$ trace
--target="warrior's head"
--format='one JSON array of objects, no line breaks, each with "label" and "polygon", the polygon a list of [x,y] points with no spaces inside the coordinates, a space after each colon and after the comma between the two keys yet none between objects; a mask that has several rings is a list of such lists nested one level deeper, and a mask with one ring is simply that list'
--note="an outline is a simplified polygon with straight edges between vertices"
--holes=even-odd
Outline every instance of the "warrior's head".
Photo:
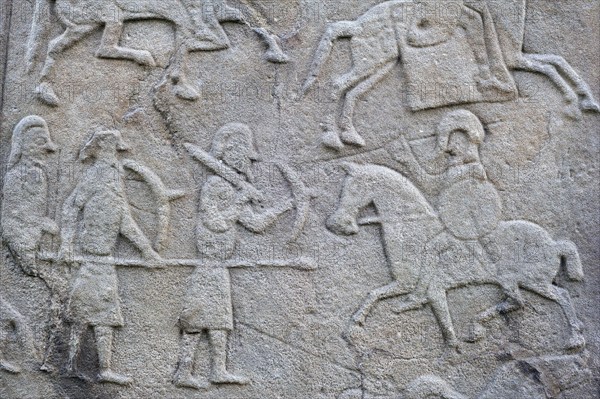
[{"label": "warrior's head", "polygon": [[479,145],[483,142],[485,135],[484,129],[482,124],[477,116],[470,112],[465,110],[459,110],[447,114],[438,125],[437,130],[438,144],[438,148],[447,154],[450,166],[462,165],[480,162],[479,151]]},{"label": "warrior's head", "polygon": [[258,155],[255,148],[252,131],[247,125],[239,123],[231,123],[224,126],[216,133],[211,150],[211,154],[216,158],[221,160],[229,166],[239,172],[249,176],[252,162],[259,159]]},{"label": "warrior's head", "polygon": [[12,139],[12,145],[9,163],[9,167],[13,167],[21,160],[30,160],[42,163],[46,160],[48,154],[56,151],[57,147],[52,141],[50,136],[48,127],[46,121],[42,118],[38,116],[27,116],[20,121],[14,129]]},{"label": "warrior's head", "polygon": [[120,151],[127,151],[130,149],[123,139],[120,131],[114,130],[96,131],[84,146],[80,153],[80,159],[82,162],[91,158],[109,160],[116,160],[117,153]]}]

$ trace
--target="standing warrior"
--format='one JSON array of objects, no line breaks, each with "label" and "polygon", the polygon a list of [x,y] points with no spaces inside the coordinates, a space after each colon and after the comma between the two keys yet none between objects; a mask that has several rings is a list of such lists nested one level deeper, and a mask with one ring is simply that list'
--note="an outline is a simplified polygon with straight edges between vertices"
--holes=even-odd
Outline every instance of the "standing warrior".
[{"label": "standing warrior", "polygon": [[[94,134],[81,151],[80,158],[83,162],[92,158],[92,164],[86,171],[75,189],[65,203],[63,209],[63,220],[62,243],[59,258],[69,261],[73,260],[73,244],[76,231],[80,231],[78,243],[83,257],[80,269],[71,289],[68,308],[71,325],[70,348],[68,370],[76,373],[76,359],[79,351],[81,336],[90,325],[94,330],[100,367],[99,380],[123,385],[131,383],[132,379],[112,371],[111,364],[114,329],[123,326],[124,321],[120,309],[114,253],[119,235],[126,237],[140,250],[145,258],[158,261],[159,257],[132,217],[124,187],[124,173],[117,152],[129,150],[118,131],[102,131]],[[77,228],[78,214],[82,214],[81,229]]]},{"label": "standing warrior", "polygon": [[[18,123],[13,131],[11,151],[3,191],[1,218],[2,236],[12,256],[27,275],[41,278],[51,291],[51,320],[53,333],[58,329],[61,294],[66,283],[66,279],[58,274],[58,271],[40,268],[37,263],[37,252],[44,232],[55,236],[59,230],[54,220],[47,217],[48,199],[48,182],[46,164],[50,153],[55,152],[57,148],[51,139],[46,121],[38,116],[27,116]],[[51,367],[48,361],[51,354],[54,340],[51,333],[47,346],[42,369],[48,371]]]},{"label": "standing warrior", "polygon": [[250,382],[247,378],[231,374],[227,370],[227,349],[228,337],[233,328],[233,314],[229,271],[226,265],[227,261],[233,256],[237,241],[236,226],[240,224],[251,232],[262,233],[283,213],[292,208],[293,204],[291,200],[284,201],[273,209],[257,213],[254,209],[252,202],[260,197],[260,193],[252,187],[251,162],[257,159],[251,130],[245,124],[233,123],[223,127],[216,133],[210,155],[220,173],[210,176],[201,190],[199,212],[196,231],[198,248],[205,265],[196,268],[190,281],[184,307],[178,322],[182,332],[181,356],[173,381],[177,386],[199,389],[204,388],[209,384],[193,376],[194,356],[201,333],[207,331],[212,353],[212,373],[210,381],[216,384],[246,384]]}]

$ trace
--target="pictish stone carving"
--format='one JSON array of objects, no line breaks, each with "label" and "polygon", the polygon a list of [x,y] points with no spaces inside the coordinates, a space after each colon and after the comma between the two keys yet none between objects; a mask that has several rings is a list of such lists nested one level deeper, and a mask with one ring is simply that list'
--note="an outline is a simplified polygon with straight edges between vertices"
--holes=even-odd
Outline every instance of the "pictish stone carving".
[{"label": "pictish stone carving", "polygon": [[340,0],[336,1],[202,0],[39,0],[24,2],[7,0],[0,13],[1,94],[0,98],[0,399],[92,398],[397,399],[559,399],[596,397],[600,355],[598,341],[599,236],[598,93],[599,0]]}]

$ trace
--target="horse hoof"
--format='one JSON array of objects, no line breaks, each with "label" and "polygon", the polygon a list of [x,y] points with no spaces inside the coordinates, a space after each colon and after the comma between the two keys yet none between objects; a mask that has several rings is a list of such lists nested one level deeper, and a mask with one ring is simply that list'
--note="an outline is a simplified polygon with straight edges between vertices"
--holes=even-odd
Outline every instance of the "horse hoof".
[{"label": "horse hoof", "polygon": [[600,105],[592,99],[586,99],[581,102],[581,109],[585,111],[596,112],[600,112]]},{"label": "horse hoof", "polygon": [[60,101],[58,97],[54,92],[54,91],[48,83],[44,82],[38,85],[35,90],[36,97],[42,102],[49,106],[56,107],[59,105]]},{"label": "horse hoof", "polygon": [[486,334],[486,329],[479,323],[472,323],[469,329],[469,334],[466,340],[466,342],[473,343],[478,342],[484,339]]},{"label": "horse hoof", "polygon": [[265,54],[265,58],[268,62],[282,64],[288,63],[290,60],[289,56],[288,56],[279,49],[277,50],[268,50]]},{"label": "horse hoof", "polygon": [[140,56],[136,57],[135,62],[143,66],[155,67],[156,65],[154,58],[151,53],[145,50],[141,50],[139,55]]},{"label": "horse hoof", "polygon": [[582,350],[585,346],[586,344],[585,339],[582,334],[578,334],[576,335],[571,337],[567,346],[567,350]]},{"label": "horse hoof", "polygon": [[583,116],[578,104],[572,102],[564,108],[564,114],[569,118],[573,120],[577,121],[581,120]]},{"label": "horse hoof", "polygon": [[359,135],[353,127],[350,127],[352,128],[342,130],[341,134],[341,138],[342,142],[346,144],[353,145],[361,147],[364,147],[366,144],[365,140]]},{"label": "horse hoof", "polygon": [[200,97],[198,92],[195,89],[188,85],[178,84],[176,84],[173,89],[176,96],[184,100],[189,101],[195,101]]},{"label": "horse hoof", "polygon": [[330,130],[327,130],[323,135],[321,140],[323,145],[329,148],[339,151],[343,149],[344,145],[340,139],[340,137],[334,132]]}]

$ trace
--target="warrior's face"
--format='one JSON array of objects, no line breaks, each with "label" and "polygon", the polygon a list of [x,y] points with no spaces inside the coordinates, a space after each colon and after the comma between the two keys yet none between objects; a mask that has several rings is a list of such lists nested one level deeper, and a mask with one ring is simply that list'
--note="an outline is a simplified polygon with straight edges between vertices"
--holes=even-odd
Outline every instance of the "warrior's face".
[{"label": "warrior's face", "polygon": [[252,159],[250,155],[252,152],[252,144],[245,135],[233,135],[228,141],[225,148],[222,159],[226,164],[238,171],[247,175],[250,169],[252,163]]},{"label": "warrior's face", "polygon": [[43,127],[31,127],[25,134],[22,151],[24,157],[35,160],[39,162],[43,162],[47,158],[48,154],[56,151],[57,147],[51,140],[48,130]]},{"label": "warrior's face", "polygon": [[478,146],[469,139],[467,132],[460,130],[456,130],[450,133],[447,149],[448,159],[450,166],[462,165],[479,161],[478,160]]}]

